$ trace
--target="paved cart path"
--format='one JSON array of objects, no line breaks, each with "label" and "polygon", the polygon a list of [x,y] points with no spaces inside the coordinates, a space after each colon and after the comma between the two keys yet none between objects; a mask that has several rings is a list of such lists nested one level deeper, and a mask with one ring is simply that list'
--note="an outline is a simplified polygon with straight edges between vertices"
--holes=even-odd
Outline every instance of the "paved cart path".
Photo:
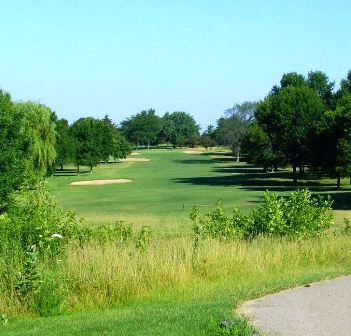
[{"label": "paved cart path", "polygon": [[351,336],[351,275],[339,278],[314,284],[309,287],[301,287],[291,290],[287,290],[255,300],[247,302],[241,307],[240,311],[251,320],[256,328],[262,335],[279,336]]}]

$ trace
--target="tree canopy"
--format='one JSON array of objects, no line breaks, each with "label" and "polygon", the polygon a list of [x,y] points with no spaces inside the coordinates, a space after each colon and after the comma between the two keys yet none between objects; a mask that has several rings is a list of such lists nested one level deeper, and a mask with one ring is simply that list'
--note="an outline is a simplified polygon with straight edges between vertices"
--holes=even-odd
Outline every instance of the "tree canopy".
[{"label": "tree canopy", "polygon": [[195,146],[198,142],[200,137],[200,132],[199,134],[200,126],[196,122],[194,118],[188,113],[184,112],[177,111],[172,113],[167,112],[162,118],[162,128],[161,133],[164,140],[170,142],[174,147],[187,145],[191,146]]}]

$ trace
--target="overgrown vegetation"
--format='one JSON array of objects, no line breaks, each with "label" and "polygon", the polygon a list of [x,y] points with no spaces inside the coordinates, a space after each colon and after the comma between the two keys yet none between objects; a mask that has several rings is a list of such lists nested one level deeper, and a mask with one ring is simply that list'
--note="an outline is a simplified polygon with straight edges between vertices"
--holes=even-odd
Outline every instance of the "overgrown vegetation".
[{"label": "overgrown vegetation", "polygon": [[319,196],[313,197],[307,189],[293,191],[288,197],[280,197],[273,193],[266,191],[260,205],[255,208],[247,215],[243,214],[238,208],[234,209],[232,215],[226,213],[221,202],[218,202],[215,210],[202,215],[199,212],[199,208],[195,206],[192,210],[190,217],[194,224],[195,245],[200,239],[211,238],[229,239],[238,238],[252,239],[262,235],[283,237],[286,236],[291,238],[312,237],[324,234],[333,224],[331,212],[330,214],[332,202],[330,198],[325,199]]},{"label": "overgrown vegetation", "polygon": [[[266,191],[261,204],[246,216],[236,208],[231,216],[226,214],[220,202],[215,210],[201,216],[197,208],[193,209],[191,216],[195,223],[194,232],[197,243],[195,255],[190,238],[167,239],[153,238],[149,226],[143,226],[139,232],[133,232],[132,226],[121,222],[87,228],[73,213],[64,211],[47,192],[45,184],[41,184],[38,189],[13,194],[6,213],[0,218],[1,264],[0,283],[1,311],[9,315],[27,313],[47,316],[65,311],[74,311],[82,308],[102,307],[123,302],[161,290],[166,290],[195,283],[200,280],[217,279],[223,276],[244,278],[245,274],[263,268],[277,267],[277,262],[287,267],[285,259],[289,259],[290,268],[296,258],[295,267],[301,267],[307,261],[329,263],[344,257],[344,245],[349,237],[322,236],[331,224],[330,207],[331,201],[313,197],[308,190],[296,191],[284,199]],[[290,240],[297,237],[310,238],[303,243]],[[265,255],[264,260],[257,261],[258,255]]]}]

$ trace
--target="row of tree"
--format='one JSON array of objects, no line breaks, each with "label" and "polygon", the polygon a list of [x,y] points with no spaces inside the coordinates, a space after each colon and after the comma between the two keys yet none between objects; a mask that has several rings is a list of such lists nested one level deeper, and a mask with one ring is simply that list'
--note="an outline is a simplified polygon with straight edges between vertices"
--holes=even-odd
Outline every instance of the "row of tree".
[{"label": "row of tree", "polygon": [[111,156],[115,160],[121,158],[125,158],[131,151],[131,146],[119,131],[117,127],[107,115],[102,119],[96,119],[91,117],[81,118],[76,121],[71,125],[64,119],[57,120],[56,124],[57,140],[56,148],[57,152],[56,165],[60,166],[62,171],[64,163],[74,163],[79,171],[80,166],[89,166],[91,171],[94,166],[98,165],[101,161],[108,162]]},{"label": "row of tree", "polygon": [[340,178],[351,176],[351,72],[341,81],[339,90],[334,90],[335,83],[330,81],[325,73],[318,71],[310,71],[307,78],[302,75],[294,72],[283,75],[279,85],[274,86],[265,99],[257,103],[245,103],[237,106],[227,111],[227,116],[219,119],[217,127],[213,132],[216,143],[229,145],[236,154],[242,149],[246,155],[248,161],[262,166],[266,169],[276,170],[280,167],[291,165],[293,172],[293,178],[294,184],[304,174],[306,166],[316,172],[337,178],[337,186],[340,187]]},{"label": "row of tree", "polygon": [[173,145],[173,147],[180,146],[194,146],[198,144],[200,137],[200,127],[192,116],[185,112],[181,112],[165,113],[163,117],[160,117],[155,114],[155,110],[149,109],[132,116],[121,123],[120,130],[129,142],[136,146],[142,145],[144,146],[157,145],[161,143],[169,143]]},{"label": "row of tree", "polygon": [[84,165],[92,167],[97,165],[102,160],[106,161],[111,157],[116,159],[126,157],[131,151],[131,146],[107,116],[102,120],[91,118],[81,118],[71,125],[65,119],[58,119],[55,113],[48,107],[34,102],[14,102],[8,93],[0,90],[0,208],[5,205],[8,197],[12,191],[20,189],[25,186],[33,188],[44,178],[52,174],[57,167],[69,162],[77,165],[79,172],[79,166]]}]

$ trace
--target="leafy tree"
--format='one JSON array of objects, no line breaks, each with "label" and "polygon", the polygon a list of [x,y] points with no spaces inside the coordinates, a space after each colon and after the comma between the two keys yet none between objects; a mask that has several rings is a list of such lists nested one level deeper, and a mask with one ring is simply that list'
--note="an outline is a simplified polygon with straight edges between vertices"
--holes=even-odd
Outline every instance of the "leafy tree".
[{"label": "leafy tree", "polygon": [[293,72],[289,73],[283,74],[282,78],[280,82],[281,86],[281,89],[286,88],[290,86],[297,87],[299,87],[307,85],[305,77],[301,74],[299,74],[295,72]]},{"label": "leafy tree", "polygon": [[332,108],[333,106],[333,94],[334,82],[331,82],[326,74],[320,71],[312,71],[308,73],[308,75],[307,82],[309,87],[315,90],[320,98],[322,99],[324,103],[327,108]]},{"label": "leafy tree", "polygon": [[227,117],[223,117],[218,120],[217,133],[217,140],[219,144],[230,147],[233,153],[236,153],[236,161],[239,162],[240,158],[240,151],[243,139],[248,130],[249,125],[253,118],[255,110],[257,106],[257,102],[243,102],[245,103],[235,105],[231,108],[226,111]]},{"label": "leafy tree", "polygon": [[122,122],[121,125],[121,132],[129,141],[137,146],[139,144],[144,144],[150,147],[150,144],[155,142],[161,129],[161,119],[155,114],[155,110],[151,109],[147,111],[143,111]]},{"label": "leafy tree", "polygon": [[21,125],[21,120],[17,117],[17,113],[14,108],[14,104],[11,99],[10,95],[6,92],[0,90],[0,167],[0,207],[2,207],[6,201],[10,193],[21,185],[22,181],[23,168],[22,166],[23,156],[21,150],[21,140],[18,136]]},{"label": "leafy tree", "polygon": [[14,104],[17,116],[21,121],[20,135],[22,146],[22,152],[25,159],[23,165],[23,170],[25,182],[32,186],[39,182],[46,176],[51,175],[54,170],[56,155],[56,137],[54,120],[55,116],[52,110],[46,106],[41,104],[29,101]]},{"label": "leafy tree", "polygon": [[103,138],[103,131],[105,131],[104,127],[102,127],[103,122],[101,120],[95,119],[91,117],[81,118],[72,124],[70,131],[71,135],[73,139],[74,149],[74,159],[76,164],[78,168],[78,172],[81,165],[85,165],[90,167],[90,171],[92,171],[93,167],[98,165],[100,161],[105,154],[102,150]]},{"label": "leafy tree", "polygon": [[200,136],[199,132],[200,126],[196,124],[195,119],[191,115],[184,112],[175,112],[171,113],[167,112],[162,118],[162,126],[161,135],[165,141],[169,141],[173,146],[173,147],[186,145],[195,146],[198,141]]},{"label": "leafy tree", "polygon": [[16,103],[12,102],[10,95],[6,92],[0,91],[0,186],[0,206],[4,206],[10,193],[15,190],[27,185],[33,188],[38,182],[51,173],[54,166],[54,161],[56,156],[55,145],[54,114],[49,108],[43,105],[31,102]]},{"label": "leafy tree", "polygon": [[305,165],[309,157],[311,140],[316,134],[317,124],[321,119],[325,110],[325,106],[315,91],[307,86],[288,86],[278,91],[276,94],[267,97],[260,105],[257,110],[256,117],[257,122],[269,137],[273,152],[276,158],[282,157],[280,164],[288,163],[292,165],[293,169],[293,182],[297,183],[297,167],[300,167],[300,173],[303,173]]},{"label": "leafy tree", "polygon": [[72,144],[72,140],[70,136],[69,125],[68,121],[65,119],[60,119],[56,121],[56,149],[57,156],[56,159],[56,164],[60,166],[63,171],[63,165],[67,163],[72,160],[73,154]]},{"label": "leafy tree", "polygon": [[105,128],[103,136],[103,144],[102,148],[103,158],[105,158],[105,163],[111,155],[115,160],[121,158],[126,158],[127,155],[131,153],[132,149],[129,143],[119,131],[116,126],[108,116],[106,115],[103,120],[105,125],[104,129]]},{"label": "leafy tree", "polygon": [[209,125],[206,130],[201,134],[200,143],[202,146],[206,148],[206,149],[211,148],[217,145],[216,136],[216,131],[213,125]]},{"label": "leafy tree", "polygon": [[345,95],[339,103],[335,111],[328,111],[325,115],[319,135],[317,139],[318,147],[316,145],[316,151],[314,163],[314,167],[321,167],[323,172],[325,172],[337,179],[337,188],[340,188],[341,177],[351,176],[351,95]]},{"label": "leafy tree", "polygon": [[265,131],[262,126],[255,122],[250,125],[247,133],[243,139],[242,144],[243,150],[247,155],[247,161],[254,164],[259,165],[263,165],[264,171],[265,171],[269,168],[277,170],[278,165],[282,160],[282,153],[278,151],[275,151],[270,137]]}]

